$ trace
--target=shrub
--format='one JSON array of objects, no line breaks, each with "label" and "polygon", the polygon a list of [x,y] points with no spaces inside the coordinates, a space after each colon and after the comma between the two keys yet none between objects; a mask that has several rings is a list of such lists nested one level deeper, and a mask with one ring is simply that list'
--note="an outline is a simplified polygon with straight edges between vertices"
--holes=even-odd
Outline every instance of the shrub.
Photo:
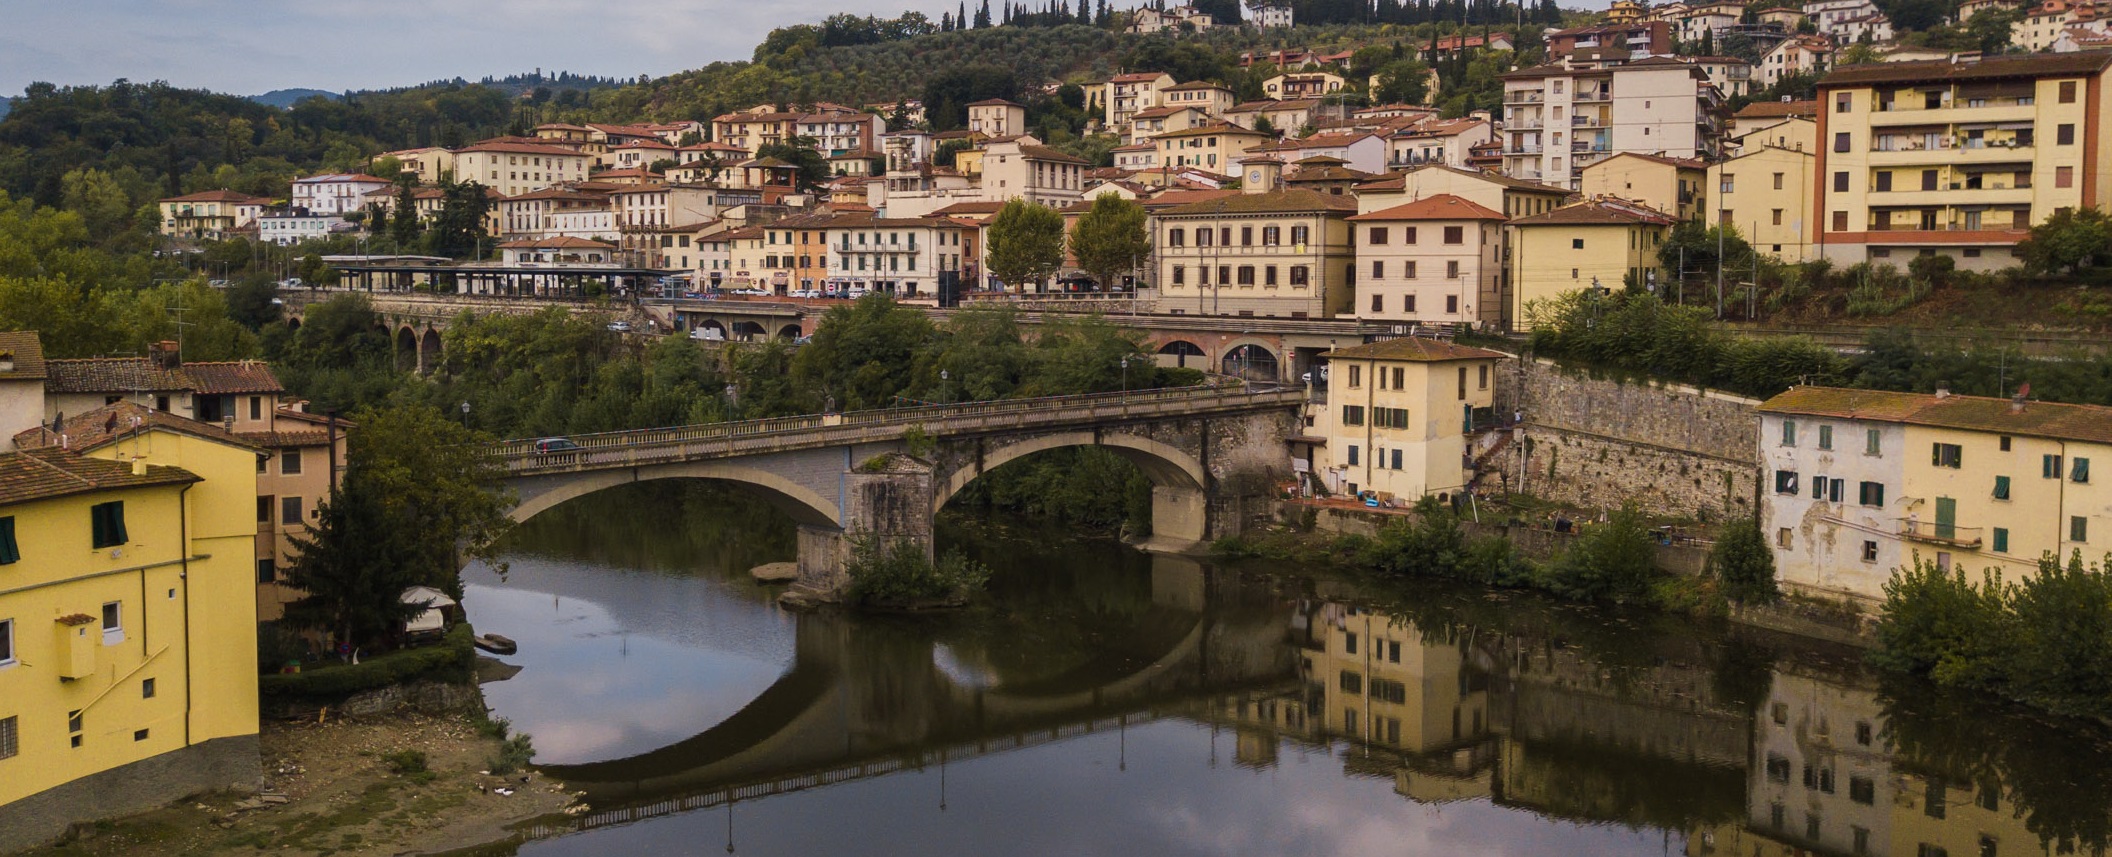
[{"label": "shrub", "polygon": [[1605,524],[1592,527],[1555,561],[1550,571],[1547,587],[1557,595],[1578,600],[1610,600],[1620,602],[1643,602],[1650,599],[1652,582],[1659,575],[1655,568],[1655,541],[1640,512],[1630,503],[1610,515]]},{"label": "shrub", "polygon": [[968,559],[959,552],[950,552],[935,563],[925,556],[921,545],[911,538],[887,539],[869,533],[853,536],[847,570],[850,580],[850,598],[853,603],[872,606],[905,606],[934,601],[959,601],[983,586],[990,574],[988,567]]},{"label": "shrub", "polygon": [[471,627],[465,622],[450,630],[440,642],[430,646],[402,650],[364,659],[358,664],[325,664],[293,674],[267,674],[259,677],[260,694],[272,697],[311,699],[338,699],[363,691],[422,680],[460,683],[470,681],[475,658]]},{"label": "shrub", "polygon": [[1712,575],[1722,584],[1724,595],[1739,602],[1769,603],[1779,599],[1772,553],[1757,522],[1747,517],[1731,522],[1711,551],[1708,562]]},{"label": "shrub", "polygon": [[516,734],[501,742],[497,754],[487,761],[488,771],[493,775],[502,776],[510,774],[527,766],[535,755],[531,737],[525,734]]},{"label": "shrub", "polygon": [[1415,506],[1413,518],[1399,517],[1382,527],[1376,539],[1366,547],[1365,563],[1379,570],[1398,575],[1445,577],[1460,577],[1466,545],[1464,535],[1455,516],[1433,497],[1425,496]]},{"label": "shrub", "polygon": [[380,758],[392,773],[400,776],[424,773],[429,771],[428,756],[423,750],[408,749],[385,754]]},{"label": "shrub", "polygon": [[2112,580],[2103,565],[2086,567],[2077,551],[2064,567],[2052,556],[2043,557],[2037,574],[2008,590],[2013,645],[2004,661],[2009,667],[2007,681],[2015,697],[2062,713],[2101,716],[2112,711]]},{"label": "shrub", "polygon": [[1876,629],[1878,648],[1871,655],[1872,662],[1885,669],[1928,676],[1945,685],[1992,690],[2000,686],[2009,619],[2004,587],[1999,576],[1989,573],[1978,586],[1968,582],[1962,569],[1943,570],[1917,557],[1912,567],[1897,570],[1884,587],[1884,609]]}]

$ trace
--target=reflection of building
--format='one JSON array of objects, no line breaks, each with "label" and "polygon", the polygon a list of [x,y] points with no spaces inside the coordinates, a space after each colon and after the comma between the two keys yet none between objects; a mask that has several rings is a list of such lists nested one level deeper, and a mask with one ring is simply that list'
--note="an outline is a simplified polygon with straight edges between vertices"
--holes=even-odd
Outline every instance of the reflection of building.
[{"label": "reflection of building", "polygon": [[1801,847],[1846,854],[1886,853],[1872,848],[1891,841],[1891,814],[1897,788],[1879,730],[1882,715],[1874,694],[1807,677],[1778,674],[1753,726],[1754,761],[1748,773],[1748,827]]}]

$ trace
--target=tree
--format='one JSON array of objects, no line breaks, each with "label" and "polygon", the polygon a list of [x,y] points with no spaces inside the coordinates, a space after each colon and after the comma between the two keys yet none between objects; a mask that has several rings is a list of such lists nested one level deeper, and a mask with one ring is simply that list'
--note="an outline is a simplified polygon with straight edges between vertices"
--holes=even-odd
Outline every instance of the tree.
[{"label": "tree", "polygon": [[809,391],[808,399],[832,395],[842,410],[885,408],[910,387],[917,355],[933,338],[933,324],[919,311],[898,305],[884,293],[875,292],[848,306],[837,306],[824,315],[808,345],[799,349],[790,368],[794,388]]},{"label": "tree", "polygon": [[1683,221],[1676,226],[1660,247],[1658,255],[1662,269],[1674,272],[1675,277],[1694,277],[1713,278],[1720,261],[1726,268],[1735,269],[1752,263],[1753,249],[1734,226],[1707,226],[1697,221]]},{"label": "tree", "polygon": [[1065,239],[1062,215],[1054,209],[1018,197],[1007,202],[987,227],[986,253],[988,270],[1002,282],[1022,291],[1027,283],[1041,284],[1058,270],[1062,262]]},{"label": "tree", "polygon": [[1396,61],[1387,65],[1379,72],[1378,86],[1371,96],[1378,103],[1422,104],[1428,96],[1428,81],[1429,67],[1421,61],[1412,59]]},{"label": "tree", "polygon": [[416,209],[413,185],[407,181],[399,184],[394,211],[389,223],[389,234],[399,252],[403,252],[415,245],[424,230]]},{"label": "tree", "polygon": [[493,204],[483,185],[471,180],[442,181],[442,209],[428,230],[433,254],[459,258],[481,258],[484,243],[489,237],[488,214]]},{"label": "tree", "polygon": [[252,272],[233,283],[226,292],[229,316],[235,321],[255,332],[280,320],[283,308],[278,302],[277,284],[270,276],[261,272]]},{"label": "tree", "polygon": [[1709,564],[1712,572],[1723,585],[1727,596],[1739,602],[1770,602],[1779,598],[1772,552],[1765,539],[1757,522],[1751,518],[1739,518],[1728,525],[1710,553]]},{"label": "tree", "polygon": [[1878,62],[1880,58],[1874,46],[1868,43],[1859,42],[1849,45],[1841,50],[1836,66],[1844,66],[1866,64]]},{"label": "tree", "polygon": [[818,152],[814,138],[797,136],[783,142],[764,144],[757,149],[757,159],[774,158],[797,167],[796,182],[801,189],[812,189],[829,181],[831,176],[827,160]]},{"label": "tree", "polygon": [[495,563],[495,543],[512,526],[506,512],[513,499],[499,487],[500,469],[482,448],[488,437],[472,432],[435,408],[407,404],[363,413],[350,437],[348,466],[342,483],[318,509],[319,526],[311,537],[296,539],[303,552],[288,573],[289,584],[309,594],[288,613],[303,625],[336,633],[338,640],[360,646],[388,640],[407,611],[399,602],[402,590],[409,585],[428,585],[460,598],[459,568],[466,557]]},{"label": "tree", "polygon": [[2057,273],[2078,274],[2112,261],[2112,217],[2094,207],[2058,208],[2050,218],[2031,229],[2028,237],[2017,245],[2017,251],[2027,269],[2036,273]]},{"label": "tree", "polygon": [[1080,267],[1092,275],[1103,291],[1113,290],[1117,272],[1136,268],[1142,260],[1148,259],[1152,249],[1146,224],[1147,216],[1142,206],[1111,193],[1104,193],[1095,198],[1090,208],[1080,216],[1069,241],[1071,253],[1078,261]]},{"label": "tree", "polygon": [[1658,573],[1655,569],[1655,542],[1642,515],[1631,503],[1610,514],[1606,523],[1592,526],[1554,561],[1550,588],[1561,596],[1582,600],[1609,600],[1638,603],[1648,600],[1651,583]]}]

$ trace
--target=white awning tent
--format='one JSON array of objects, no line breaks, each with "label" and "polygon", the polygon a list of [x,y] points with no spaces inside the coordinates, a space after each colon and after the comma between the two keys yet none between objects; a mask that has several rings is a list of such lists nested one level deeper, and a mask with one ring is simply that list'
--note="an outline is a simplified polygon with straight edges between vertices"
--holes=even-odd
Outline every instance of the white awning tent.
[{"label": "white awning tent", "polygon": [[439,590],[424,586],[413,586],[404,590],[401,596],[402,603],[426,606],[425,610],[405,623],[406,633],[439,632],[445,630],[444,608],[457,605],[456,601]]}]

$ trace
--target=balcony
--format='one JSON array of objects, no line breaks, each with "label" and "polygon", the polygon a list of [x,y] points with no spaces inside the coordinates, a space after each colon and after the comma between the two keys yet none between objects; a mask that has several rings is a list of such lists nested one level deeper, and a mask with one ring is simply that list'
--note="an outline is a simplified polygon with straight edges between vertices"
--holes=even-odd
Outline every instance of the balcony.
[{"label": "balcony", "polygon": [[2028,102],[1996,101],[1978,105],[1949,102],[1935,109],[1923,107],[1880,109],[1870,115],[1871,126],[1888,126],[1939,123],[1960,120],[1975,122],[2022,122],[2036,120],[2036,107]]},{"label": "balcony", "polygon": [[1955,524],[1924,521],[1909,517],[1898,520],[1900,537],[1911,541],[1965,548],[1978,548],[1982,543],[1982,527],[1962,527]]},{"label": "balcony", "polygon": [[1542,150],[1540,146],[1527,146],[1529,147],[1508,148],[1502,151],[1505,156],[1516,156],[1537,155],[1541,154]]},{"label": "balcony", "polygon": [[1573,96],[1573,101],[1581,103],[1588,102],[1607,102],[1612,100],[1610,89],[1597,89],[1595,90],[1580,90]]},{"label": "balcony", "polygon": [[1504,104],[1536,104],[1544,101],[1544,94],[1538,90],[1520,90],[1518,91],[1509,91],[1504,94]]}]

